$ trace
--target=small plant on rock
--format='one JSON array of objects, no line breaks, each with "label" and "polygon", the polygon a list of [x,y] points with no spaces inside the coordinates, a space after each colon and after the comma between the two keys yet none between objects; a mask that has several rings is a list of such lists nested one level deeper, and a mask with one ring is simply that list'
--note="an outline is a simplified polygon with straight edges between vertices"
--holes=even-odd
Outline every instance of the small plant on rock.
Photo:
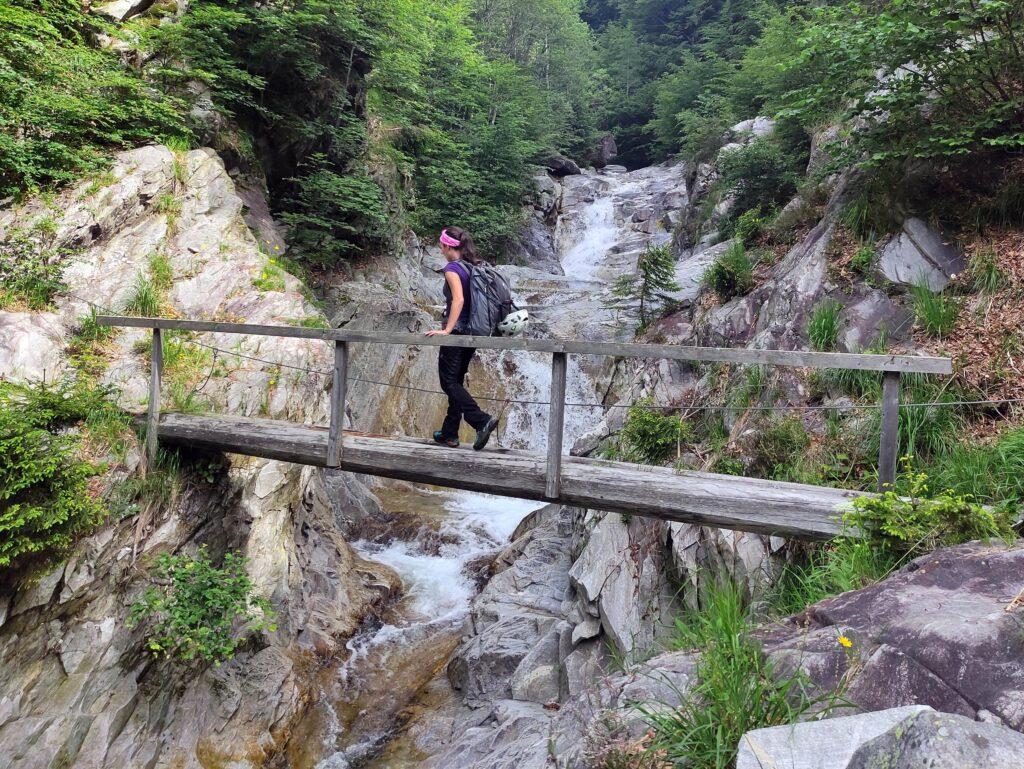
[{"label": "small plant on rock", "polygon": [[838,341],[841,305],[833,300],[826,300],[815,307],[811,313],[808,322],[807,331],[810,342],[813,349],[827,352],[834,351]]},{"label": "small plant on rock", "polygon": [[671,300],[664,295],[669,292],[678,290],[679,286],[675,281],[675,260],[668,246],[650,246],[638,258],[637,273],[621,276],[612,287],[613,296],[631,299],[639,303],[640,324],[645,326],[649,318],[649,312],[657,303]]},{"label": "small plant on rock", "polygon": [[752,289],[754,284],[753,273],[753,265],[746,253],[745,246],[738,240],[733,242],[730,246],[705,272],[704,281],[718,296],[724,302],[736,296],[744,295]]},{"label": "small plant on rock", "polygon": [[144,622],[149,625],[148,648],[155,655],[174,658],[186,662],[198,659],[218,665],[231,658],[251,633],[276,630],[269,602],[254,594],[255,587],[245,571],[245,559],[235,553],[226,553],[221,567],[214,566],[204,546],[194,556],[165,554],[160,556],[154,574],[154,583],[131,608],[127,625],[134,627]]},{"label": "small plant on rock", "polygon": [[682,443],[687,443],[693,441],[693,431],[691,425],[679,416],[661,413],[652,409],[650,398],[635,403],[629,410],[621,432],[621,440],[624,457],[629,461],[659,464],[674,454]]},{"label": "small plant on rock", "polygon": [[909,496],[902,496],[894,491],[887,491],[877,496],[856,498],[852,503],[852,510],[844,516],[844,521],[864,534],[884,553],[899,557],[920,555],[939,548],[978,539],[1012,539],[1014,535],[1006,509],[987,508],[974,502],[970,496],[947,491],[929,497],[928,478],[926,474],[913,472],[911,457],[904,457],[905,482],[909,487]]},{"label": "small plant on rock", "polygon": [[940,337],[949,333],[954,328],[961,304],[956,298],[932,291],[927,284],[922,282],[911,289],[916,319],[925,332],[931,335]]}]

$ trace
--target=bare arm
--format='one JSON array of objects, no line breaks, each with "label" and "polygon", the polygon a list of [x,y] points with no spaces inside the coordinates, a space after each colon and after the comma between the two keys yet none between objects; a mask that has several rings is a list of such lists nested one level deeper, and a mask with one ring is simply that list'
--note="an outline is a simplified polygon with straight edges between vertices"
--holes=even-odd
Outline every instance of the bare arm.
[{"label": "bare arm", "polygon": [[444,335],[451,334],[458,322],[465,301],[463,292],[462,283],[459,277],[453,272],[445,272],[445,278],[451,293],[452,297],[451,305],[446,324],[444,329],[440,330],[433,330],[426,332],[425,336]]}]

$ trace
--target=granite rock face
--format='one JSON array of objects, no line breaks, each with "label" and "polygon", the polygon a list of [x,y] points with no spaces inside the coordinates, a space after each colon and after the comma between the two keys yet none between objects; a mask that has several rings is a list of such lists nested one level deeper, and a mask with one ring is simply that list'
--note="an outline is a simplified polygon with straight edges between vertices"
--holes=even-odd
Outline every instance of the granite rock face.
[{"label": "granite rock face", "polygon": [[1024,761],[1024,734],[994,724],[974,721],[962,716],[925,711],[908,718],[882,735],[862,746],[852,757],[846,769],[978,769],[1018,769]]},{"label": "granite rock face", "polygon": [[[169,766],[191,769],[214,766],[259,767],[275,754],[312,692],[316,659],[337,654],[361,622],[397,590],[398,580],[388,568],[359,559],[342,536],[344,512],[369,503],[366,487],[351,478],[344,495],[331,493],[323,472],[275,461],[234,459],[216,483],[188,483],[183,494],[142,520],[134,516],[111,522],[81,542],[66,562],[34,583],[0,586],[0,754],[10,769],[63,766],[79,768]],[[0,375],[18,381],[56,377],[67,365],[64,348],[92,303],[115,313],[124,309],[139,282],[151,278],[153,255],[160,255],[171,272],[161,311],[187,317],[282,323],[326,319],[304,296],[299,280],[270,264],[243,218],[243,202],[219,158],[209,149],[176,154],[166,147],[150,146],[119,154],[101,182],[84,181],[49,202],[35,200],[0,212],[0,240],[17,232],[43,232],[38,223],[47,218],[47,246],[63,254],[64,290],[56,295],[54,312],[0,314]],[[183,668],[150,657],[144,647],[144,628],[126,629],[127,610],[148,585],[148,567],[160,553],[193,553],[202,544],[215,557],[230,549],[242,552],[257,592],[273,603],[278,629],[251,640],[235,658],[218,668]],[[221,349],[203,364],[211,370],[200,394],[211,410],[325,424],[327,416],[325,378],[309,373],[331,365],[326,346],[302,340],[201,335],[195,340]],[[123,406],[140,411],[147,397],[148,360],[135,349],[145,334],[123,330],[112,339],[102,380],[116,388]],[[122,482],[138,461],[137,452],[111,469],[110,484]]]},{"label": "granite rock face", "polygon": [[[764,639],[766,652],[784,670],[803,669],[821,689],[832,690],[844,676],[847,680],[846,698],[863,710],[878,710],[917,703],[971,718],[991,718],[1019,731],[1024,729],[1024,669],[1017,663],[1024,651],[1018,613],[1005,611],[1007,604],[1020,589],[1020,575],[1024,566],[1024,544],[1009,546],[974,543],[945,549],[917,559],[895,575],[878,584],[816,604]],[[840,647],[835,640],[840,633],[853,640],[853,656]]]}]

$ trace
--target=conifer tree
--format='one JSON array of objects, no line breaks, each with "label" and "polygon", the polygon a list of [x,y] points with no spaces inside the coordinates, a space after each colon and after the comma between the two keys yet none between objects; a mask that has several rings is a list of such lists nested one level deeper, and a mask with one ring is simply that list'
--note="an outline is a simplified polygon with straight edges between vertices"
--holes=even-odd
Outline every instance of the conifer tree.
[{"label": "conifer tree", "polygon": [[638,260],[636,273],[621,276],[612,287],[612,294],[617,297],[634,301],[639,303],[640,325],[646,325],[648,321],[648,313],[656,304],[670,301],[665,292],[677,291],[679,287],[674,278],[675,272],[675,260],[668,246],[650,246],[641,253]]}]

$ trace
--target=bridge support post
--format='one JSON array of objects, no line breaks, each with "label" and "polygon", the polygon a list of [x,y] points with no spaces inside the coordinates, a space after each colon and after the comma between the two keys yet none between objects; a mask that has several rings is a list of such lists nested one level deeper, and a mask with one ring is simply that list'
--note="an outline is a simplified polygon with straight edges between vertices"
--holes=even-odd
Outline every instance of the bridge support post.
[{"label": "bridge support post", "polygon": [[158,447],[158,435],[160,415],[161,384],[163,364],[163,355],[162,332],[160,328],[154,327],[152,331],[152,341],[149,396],[148,410],[146,426],[145,455],[145,463],[147,468],[154,468],[156,463]]},{"label": "bridge support post", "polygon": [[343,430],[347,382],[348,354],[348,341],[335,340],[333,379],[330,401],[331,407],[331,418],[328,438],[327,459],[326,463],[328,467],[338,467],[341,462],[343,443]]},{"label": "bridge support post", "polygon": [[899,404],[900,372],[886,371],[883,377],[883,383],[878,478],[878,488],[880,492],[891,489],[895,483],[899,440]]},{"label": "bridge support post", "polygon": [[562,352],[553,352],[549,418],[545,497],[553,501],[559,498],[561,491],[561,469],[564,423],[565,393],[567,374],[567,355]]}]

